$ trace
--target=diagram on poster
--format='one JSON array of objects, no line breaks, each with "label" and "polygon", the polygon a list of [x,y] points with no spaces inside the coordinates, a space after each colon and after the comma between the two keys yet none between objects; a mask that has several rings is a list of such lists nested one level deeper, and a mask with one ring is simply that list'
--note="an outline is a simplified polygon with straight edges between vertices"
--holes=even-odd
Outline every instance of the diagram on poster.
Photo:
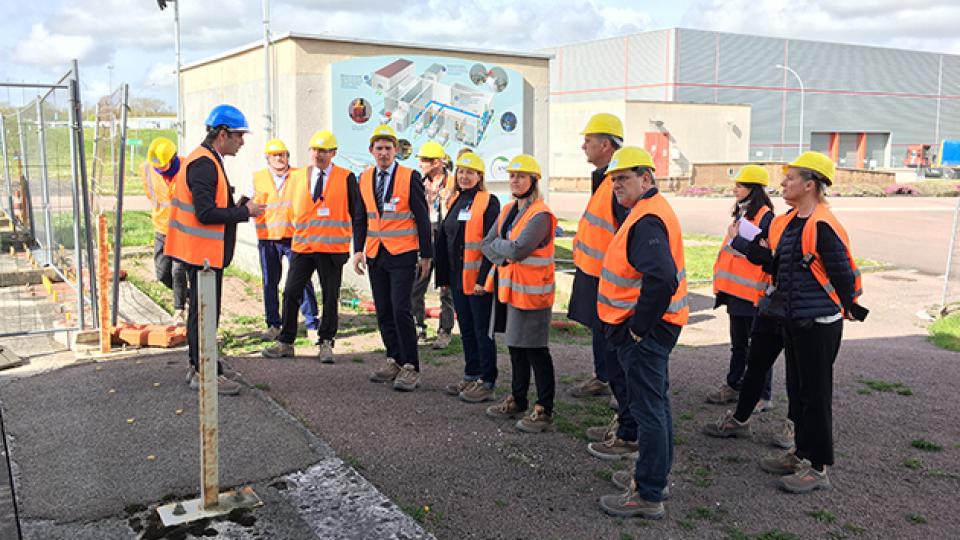
[{"label": "diagram on poster", "polygon": [[339,140],[338,164],[358,172],[374,162],[368,151],[368,137],[378,123],[390,124],[397,132],[400,142],[399,160],[409,167],[417,167],[416,151],[423,143],[432,140],[441,144],[452,160],[463,147],[479,154],[487,164],[487,177],[491,180],[507,180],[503,165],[513,156],[523,152],[524,78],[514,70],[457,58],[405,55],[356,58],[332,64],[333,129]]}]

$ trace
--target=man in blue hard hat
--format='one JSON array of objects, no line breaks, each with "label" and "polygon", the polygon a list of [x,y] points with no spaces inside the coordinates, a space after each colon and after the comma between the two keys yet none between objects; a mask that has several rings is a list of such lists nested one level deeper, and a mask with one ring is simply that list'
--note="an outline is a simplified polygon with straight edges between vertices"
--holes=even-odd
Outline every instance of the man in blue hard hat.
[{"label": "man in blue hard hat", "polygon": [[[234,156],[244,143],[243,136],[250,131],[245,117],[237,108],[230,105],[219,105],[211,111],[205,123],[207,132],[202,143],[182,163],[185,174],[178,175],[175,184],[165,253],[183,262],[187,271],[189,286],[189,311],[187,323],[188,344],[191,369],[187,376],[191,388],[199,389],[199,346],[197,277],[207,261],[216,274],[216,306],[218,323],[220,310],[223,270],[232,262],[236,239],[236,224],[263,214],[264,206],[242,197],[237,204],[233,197],[233,191],[223,167],[223,156]],[[240,385],[224,376],[222,366],[218,366],[218,393],[235,396],[240,390]]]}]

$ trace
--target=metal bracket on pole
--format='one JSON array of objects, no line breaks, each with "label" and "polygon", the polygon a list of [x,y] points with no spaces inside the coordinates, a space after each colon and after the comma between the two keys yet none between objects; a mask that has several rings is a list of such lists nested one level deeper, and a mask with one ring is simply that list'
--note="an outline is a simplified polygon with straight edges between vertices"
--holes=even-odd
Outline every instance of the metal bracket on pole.
[{"label": "metal bracket on pole", "polygon": [[235,508],[251,508],[261,506],[262,502],[249,486],[239,490],[219,493],[218,372],[219,354],[216,338],[217,330],[217,304],[216,273],[210,267],[209,260],[205,260],[204,268],[198,272],[197,281],[199,346],[199,399],[201,466],[201,498],[161,506],[157,510],[164,526],[171,526],[228,513]]}]

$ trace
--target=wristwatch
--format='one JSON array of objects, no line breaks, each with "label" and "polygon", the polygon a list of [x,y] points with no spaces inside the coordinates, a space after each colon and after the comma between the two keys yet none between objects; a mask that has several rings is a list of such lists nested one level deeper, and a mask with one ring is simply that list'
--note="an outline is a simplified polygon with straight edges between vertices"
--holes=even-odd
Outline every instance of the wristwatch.
[{"label": "wristwatch", "polygon": [[642,342],[644,338],[642,337],[637,336],[632,330],[633,329],[628,329],[629,335],[632,340],[637,343],[641,343]]}]

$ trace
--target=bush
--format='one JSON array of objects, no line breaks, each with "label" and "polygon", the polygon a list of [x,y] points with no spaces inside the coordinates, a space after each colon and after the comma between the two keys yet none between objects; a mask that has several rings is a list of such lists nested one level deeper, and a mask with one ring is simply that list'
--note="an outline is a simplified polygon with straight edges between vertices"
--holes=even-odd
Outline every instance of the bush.
[{"label": "bush", "polygon": [[829,187],[828,195],[832,197],[883,197],[887,195],[882,187],[866,184],[839,184]]},{"label": "bush", "polygon": [[908,184],[893,184],[883,189],[885,195],[889,196],[894,195],[902,195],[915,196],[919,195],[919,191],[915,186]]}]

